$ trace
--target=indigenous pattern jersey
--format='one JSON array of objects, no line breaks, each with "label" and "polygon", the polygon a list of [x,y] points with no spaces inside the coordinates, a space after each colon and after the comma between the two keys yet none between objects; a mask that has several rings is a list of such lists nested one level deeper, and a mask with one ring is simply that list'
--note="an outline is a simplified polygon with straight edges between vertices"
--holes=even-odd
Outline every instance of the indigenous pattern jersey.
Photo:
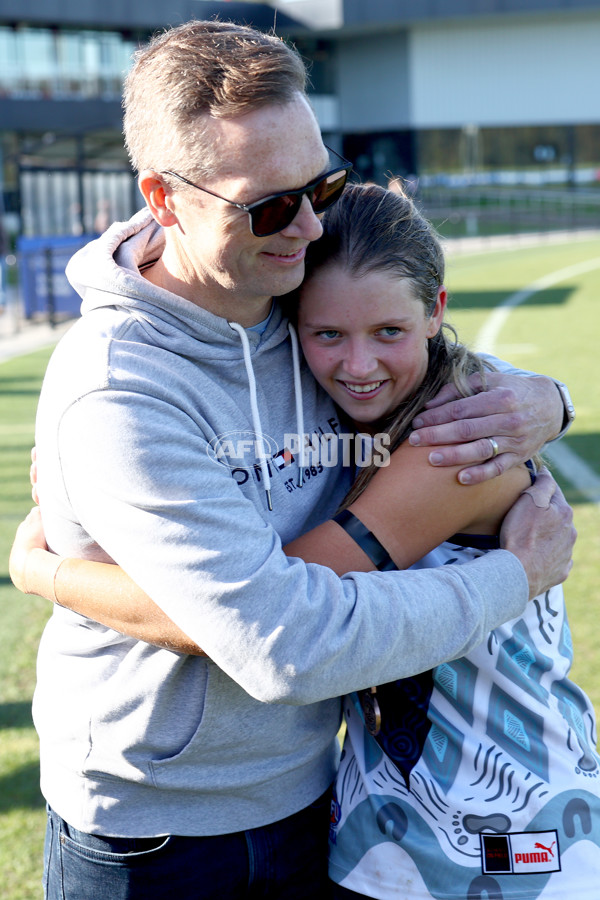
[{"label": "indigenous pattern jersey", "polygon": [[[428,672],[345,698],[347,733],[333,801],[330,838],[330,876],[351,890],[370,897],[451,900],[565,900],[596,900],[600,895],[600,761],[596,751],[595,715],[588,699],[568,677],[573,649],[560,585],[529,603],[525,615],[493,631],[485,643],[463,658],[439,666]],[[491,540],[468,536],[469,543],[480,543],[480,549],[460,545],[457,535],[416,564],[417,568],[464,562],[477,557]]]}]

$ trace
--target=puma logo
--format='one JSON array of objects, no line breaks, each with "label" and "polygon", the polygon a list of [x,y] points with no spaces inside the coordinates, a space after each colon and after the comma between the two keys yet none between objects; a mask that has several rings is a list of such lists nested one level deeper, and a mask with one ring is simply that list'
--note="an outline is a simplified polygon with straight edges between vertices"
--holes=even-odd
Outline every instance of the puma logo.
[{"label": "puma logo", "polygon": [[535,843],[535,848],[542,849],[546,851],[550,854],[551,857],[554,857],[554,854],[552,850],[556,842],[554,841],[551,845],[550,847],[547,847],[542,844],[538,842]]}]

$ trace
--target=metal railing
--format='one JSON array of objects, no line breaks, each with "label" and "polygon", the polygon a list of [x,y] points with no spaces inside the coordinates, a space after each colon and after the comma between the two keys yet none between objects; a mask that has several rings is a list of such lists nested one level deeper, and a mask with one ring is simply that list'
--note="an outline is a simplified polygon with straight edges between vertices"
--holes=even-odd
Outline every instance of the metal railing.
[{"label": "metal railing", "polygon": [[591,229],[600,228],[600,190],[522,189],[500,189],[476,187],[452,188],[440,186],[428,186],[419,190],[418,201],[425,215],[434,222],[442,234],[449,236],[471,236],[491,234],[560,230]]}]

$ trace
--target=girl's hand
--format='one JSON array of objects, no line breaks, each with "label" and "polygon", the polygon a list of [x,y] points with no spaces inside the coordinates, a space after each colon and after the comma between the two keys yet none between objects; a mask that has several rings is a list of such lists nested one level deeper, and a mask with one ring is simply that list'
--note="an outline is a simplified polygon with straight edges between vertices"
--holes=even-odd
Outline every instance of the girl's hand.
[{"label": "girl's hand", "polygon": [[37,466],[36,447],[34,446],[31,451],[30,481],[32,488],[32,498],[35,504],[39,505],[39,500],[37,488]]},{"label": "girl's hand", "polygon": [[47,550],[47,546],[39,507],[34,507],[18,527],[9,560],[9,573],[15,587],[25,593],[34,592],[28,587],[27,570],[31,551],[38,549]]}]

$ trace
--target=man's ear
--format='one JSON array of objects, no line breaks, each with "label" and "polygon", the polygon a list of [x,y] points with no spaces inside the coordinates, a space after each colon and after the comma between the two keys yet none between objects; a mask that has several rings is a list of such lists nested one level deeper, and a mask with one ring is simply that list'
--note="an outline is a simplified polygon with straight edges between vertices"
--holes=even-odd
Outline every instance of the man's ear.
[{"label": "man's ear", "polygon": [[153,217],[162,227],[170,227],[179,223],[172,207],[172,200],[173,192],[168,188],[159,174],[155,170],[145,169],[138,175],[138,186]]}]

